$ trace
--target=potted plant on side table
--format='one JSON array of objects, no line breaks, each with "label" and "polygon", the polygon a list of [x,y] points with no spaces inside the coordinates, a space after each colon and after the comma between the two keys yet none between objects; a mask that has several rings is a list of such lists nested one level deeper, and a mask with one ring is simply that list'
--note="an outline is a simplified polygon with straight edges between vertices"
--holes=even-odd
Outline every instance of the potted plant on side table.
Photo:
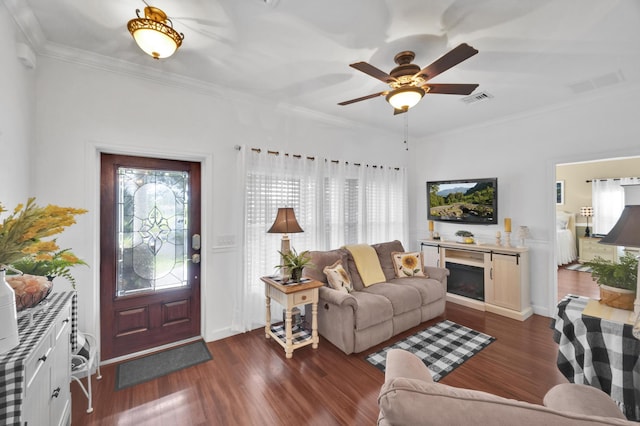
[{"label": "potted plant on side table", "polygon": [[294,282],[299,282],[301,278],[302,272],[305,266],[313,266],[311,263],[311,257],[308,251],[303,251],[299,255],[293,247],[289,252],[284,253],[279,251],[283,263],[275,267],[284,270],[283,282],[287,282],[289,279]]},{"label": "potted plant on side table", "polygon": [[598,257],[584,264],[592,269],[591,275],[597,282],[600,288],[600,294],[601,302],[612,307],[629,310],[633,310],[637,287],[637,282],[638,260],[635,254],[628,252],[619,259],[619,263],[612,262]]}]

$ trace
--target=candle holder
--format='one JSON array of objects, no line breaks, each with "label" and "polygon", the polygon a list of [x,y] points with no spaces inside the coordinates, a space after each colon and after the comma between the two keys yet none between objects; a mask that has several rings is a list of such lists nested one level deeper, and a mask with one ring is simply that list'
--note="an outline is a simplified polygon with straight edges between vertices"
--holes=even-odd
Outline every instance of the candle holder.
[{"label": "candle holder", "polygon": [[511,232],[505,232],[505,246],[508,247],[512,247],[511,242]]},{"label": "candle holder", "polygon": [[432,241],[434,238],[434,231],[429,231],[429,237]]}]

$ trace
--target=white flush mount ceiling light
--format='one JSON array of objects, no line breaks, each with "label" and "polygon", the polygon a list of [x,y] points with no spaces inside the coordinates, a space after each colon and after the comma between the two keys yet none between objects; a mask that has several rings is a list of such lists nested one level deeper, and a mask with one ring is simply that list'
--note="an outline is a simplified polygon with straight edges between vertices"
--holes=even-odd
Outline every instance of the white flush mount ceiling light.
[{"label": "white flush mount ceiling light", "polygon": [[393,106],[397,110],[408,110],[417,104],[425,94],[425,90],[419,87],[401,87],[390,92],[386,97],[387,102]]},{"label": "white flush mount ceiling light", "polygon": [[174,54],[176,50],[180,47],[184,38],[184,34],[180,33],[173,29],[173,23],[162,10],[148,5],[144,10],[144,18],[140,16],[140,10],[136,8],[136,13],[138,17],[129,21],[127,26],[129,31],[140,48],[155,59],[166,58]]}]

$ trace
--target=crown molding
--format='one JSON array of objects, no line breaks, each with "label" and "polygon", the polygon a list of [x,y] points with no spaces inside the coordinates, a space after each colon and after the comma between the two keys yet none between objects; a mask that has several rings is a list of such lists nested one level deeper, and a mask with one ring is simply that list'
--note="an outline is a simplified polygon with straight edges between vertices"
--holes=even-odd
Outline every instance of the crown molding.
[{"label": "crown molding", "polygon": [[[37,18],[24,0],[2,0],[30,46],[40,56],[116,74],[124,75],[167,86],[188,90],[221,98],[229,102],[241,101],[253,104],[257,103],[273,106],[273,99],[258,96],[231,88],[169,72],[152,67],[139,64],[52,42],[47,40]],[[371,129],[370,124],[315,110],[278,101],[277,109],[285,113],[307,118],[327,125],[352,128]],[[260,0],[270,7],[274,7],[278,4],[278,0]],[[383,127],[378,127],[379,131],[392,134],[390,130]]]},{"label": "crown molding", "polygon": [[29,44],[36,53],[40,53],[41,46],[46,42],[46,37],[45,37],[39,22],[25,0],[4,0],[3,1],[14,21]]},{"label": "crown molding", "polygon": [[640,84],[630,83],[616,86],[607,90],[600,90],[583,94],[569,100],[552,104],[539,108],[528,110],[507,115],[488,121],[467,126],[461,127],[419,137],[419,143],[423,143],[428,142],[431,138],[448,137],[469,132],[478,129],[493,127],[498,125],[517,121],[549,114],[601,101],[600,100],[617,97],[638,97],[638,92],[640,92]]}]

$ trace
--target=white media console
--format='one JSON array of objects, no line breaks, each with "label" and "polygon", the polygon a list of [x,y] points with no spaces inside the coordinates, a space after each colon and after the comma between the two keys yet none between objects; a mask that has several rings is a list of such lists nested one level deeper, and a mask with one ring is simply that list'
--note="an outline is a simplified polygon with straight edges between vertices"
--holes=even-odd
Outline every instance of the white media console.
[{"label": "white media console", "polygon": [[418,241],[421,246],[426,266],[447,267],[451,272],[448,285],[447,300],[451,302],[464,305],[476,309],[491,312],[521,321],[531,316],[533,312],[530,300],[529,267],[528,249],[524,247],[510,247],[491,245],[466,244],[454,242],[427,239]]}]

